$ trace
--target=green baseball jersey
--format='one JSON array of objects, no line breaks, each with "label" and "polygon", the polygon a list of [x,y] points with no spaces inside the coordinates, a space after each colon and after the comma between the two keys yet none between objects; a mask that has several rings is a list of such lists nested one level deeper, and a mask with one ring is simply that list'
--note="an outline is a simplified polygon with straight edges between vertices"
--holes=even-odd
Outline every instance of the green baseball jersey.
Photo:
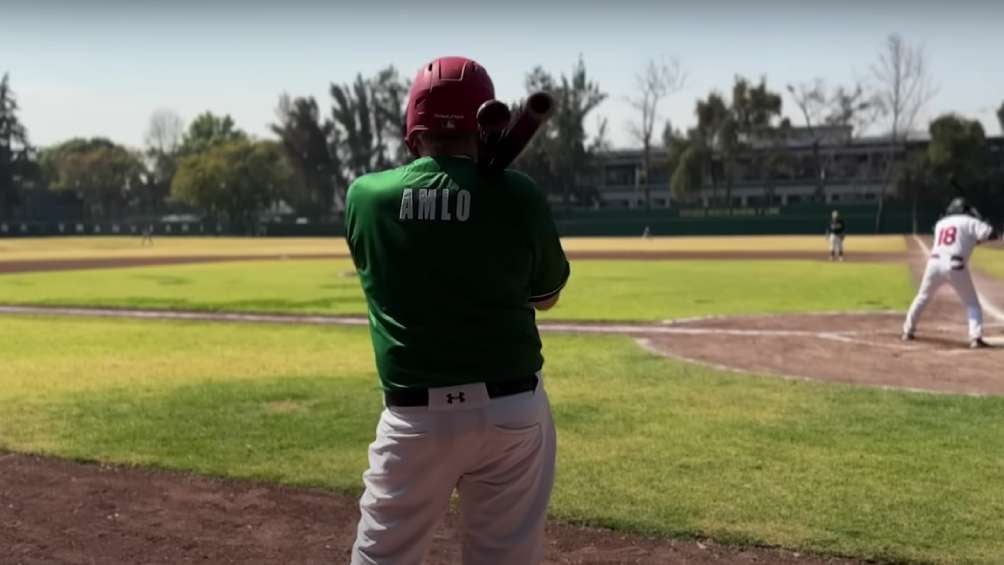
[{"label": "green baseball jersey", "polygon": [[530,178],[511,170],[498,174],[484,174],[471,159],[460,157],[422,157],[403,167],[363,176],[350,185],[347,196],[346,217],[347,240],[367,299],[371,336],[383,389],[424,388],[525,378],[542,368],[541,344],[532,303],[556,296],[571,273],[544,195]]}]

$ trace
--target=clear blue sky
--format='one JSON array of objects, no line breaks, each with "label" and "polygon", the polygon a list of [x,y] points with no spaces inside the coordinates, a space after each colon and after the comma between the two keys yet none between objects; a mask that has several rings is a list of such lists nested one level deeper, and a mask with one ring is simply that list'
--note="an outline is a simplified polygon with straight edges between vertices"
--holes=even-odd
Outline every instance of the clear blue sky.
[{"label": "clear blue sky", "polygon": [[[106,136],[131,146],[141,147],[150,114],[159,107],[175,110],[187,121],[203,110],[231,114],[239,126],[256,135],[267,135],[279,93],[316,96],[323,109],[330,107],[329,83],[351,81],[357,72],[367,75],[391,63],[409,77],[421,64],[438,55],[457,54],[479,59],[494,77],[498,98],[509,101],[523,95],[523,77],[536,64],[556,74],[568,70],[581,54],[589,72],[609,96],[596,113],[609,119],[609,136],[616,146],[631,145],[627,125],[633,114],[625,99],[632,94],[633,78],[648,58],[678,57],[689,76],[686,88],[662,104],[660,114],[681,129],[693,124],[694,101],[714,88],[728,92],[735,74],[767,77],[768,85],[783,93],[785,85],[821,77],[834,84],[866,78],[885,37],[893,31],[925,47],[938,91],[924,119],[950,110],[982,121],[989,134],[1001,133],[994,112],[1004,98],[1004,2],[980,1],[762,1],[687,2],[622,0],[618,2],[579,1],[437,2],[386,0],[348,3],[289,0],[276,2],[108,0],[104,1],[0,0],[0,72],[9,71],[33,143],[46,145],[75,136]],[[785,112],[794,116],[794,105],[785,93]]]}]

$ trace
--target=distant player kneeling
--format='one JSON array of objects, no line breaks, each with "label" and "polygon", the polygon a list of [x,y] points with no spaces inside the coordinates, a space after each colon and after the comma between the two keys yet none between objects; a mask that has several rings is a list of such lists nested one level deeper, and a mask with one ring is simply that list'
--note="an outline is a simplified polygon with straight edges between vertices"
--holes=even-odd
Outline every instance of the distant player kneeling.
[{"label": "distant player kneeling", "polygon": [[845,225],[844,221],[840,216],[838,211],[834,210],[831,216],[831,220],[827,230],[830,246],[830,261],[838,260],[843,261],[843,243],[845,235]]}]

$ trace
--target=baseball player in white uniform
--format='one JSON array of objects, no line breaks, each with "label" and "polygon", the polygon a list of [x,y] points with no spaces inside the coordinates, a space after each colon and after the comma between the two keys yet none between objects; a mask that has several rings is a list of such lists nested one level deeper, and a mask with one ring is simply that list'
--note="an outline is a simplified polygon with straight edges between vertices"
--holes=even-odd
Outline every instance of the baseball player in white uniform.
[{"label": "baseball player in white uniform", "polygon": [[913,340],[919,318],[933,296],[944,283],[949,283],[955,290],[966,310],[968,320],[970,347],[975,349],[989,346],[983,339],[983,324],[982,309],[968,269],[969,259],[975,246],[991,237],[994,228],[981,219],[977,211],[962,198],[955,198],[948,207],[945,216],[936,225],[934,231],[935,239],[919,291],[910,308],[903,326],[903,341]]}]

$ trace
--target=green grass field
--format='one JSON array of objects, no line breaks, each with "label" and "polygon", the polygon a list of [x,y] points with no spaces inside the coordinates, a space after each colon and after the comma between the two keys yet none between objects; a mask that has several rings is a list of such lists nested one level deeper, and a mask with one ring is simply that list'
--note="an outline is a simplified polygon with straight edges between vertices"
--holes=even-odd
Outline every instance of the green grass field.
[{"label": "green grass field", "polygon": [[[559,472],[551,510],[557,519],[655,535],[704,536],[736,544],[765,544],[866,558],[939,563],[1000,563],[1004,543],[1004,398],[980,398],[898,392],[739,375],[656,357],[624,337],[549,334],[544,337],[547,379],[559,431]],[[366,329],[85,319],[3,317],[0,330],[0,448],[316,486],[357,494],[381,403]],[[340,252],[341,240],[158,239],[155,250],[140,249],[130,237],[0,241],[0,260],[199,254],[257,254],[269,260],[0,276],[0,303],[316,313],[361,314],[366,307],[349,260],[274,260],[273,256]],[[802,261],[576,261],[560,305],[541,318],[577,320],[659,320],[691,315],[904,309],[915,290],[905,264]],[[569,250],[818,250],[822,237],[566,239]],[[853,239],[859,250],[898,252],[904,249],[903,237]],[[1004,250],[979,249],[979,267],[1004,276]]]},{"label": "green grass field", "polygon": [[[792,236],[684,236],[643,238],[607,237],[563,238],[562,243],[564,248],[569,251],[751,251],[791,251],[828,252],[828,244],[826,238],[821,234],[817,236],[796,235]],[[882,236],[855,236],[847,238],[845,246],[848,254],[856,252],[885,252],[894,253],[907,251],[906,243],[903,237],[898,235],[886,235]]]},{"label": "green grass field", "polygon": [[[546,373],[559,431],[559,472],[551,512],[560,519],[661,535],[704,536],[735,543],[762,543],[862,557],[954,563],[995,563],[1004,553],[1001,531],[1004,508],[1004,399],[906,393],[735,375],[654,357],[625,338],[549,334],[545,339]],[[380,405],[366,329],[31,318],[9,317],[0,326],[0,444],[3,448],[326,487],[356,493]]]},{"label": "green grass field", "polygon": [[[0,239],[0,261],[51,259],[164,256],[217,255],[256,255],[267,256],[317,254],[348,254],[348,249],[342,237],[312,238],[165,237],[156,237],[154,247],[141,247],[139,236],[107,236],[103,237],[69,237]],[[579,237],[563,238],[563,246],[570,251],[807,251],[824,252],[827,248],[823,235],[815,236],[683,237],[627,238]],[[902,236],[855,236],[847,240],[847,252],[905,252],[906,245]]]},{"label": "green grass field", "polygon": [[992,248],[986,247],[978,247],[973,256],[973,260],[976,266],[980,269],[994,277],[1004,280],[1004,247],[997,246]]},{"label": "green grass field", "polygon": [[[850,310],[880,310],[906,307],[913,293],[906,265],[891,263],[832,263],[801,261],[575,261],[571,279],[558,306],[541,317],[548,319],[591,320],[652,320],[703,315]],[[306,313],[363,314],[366,306],[350,260],[286,260],[0,275],[0,303],[97,306]]]}]

